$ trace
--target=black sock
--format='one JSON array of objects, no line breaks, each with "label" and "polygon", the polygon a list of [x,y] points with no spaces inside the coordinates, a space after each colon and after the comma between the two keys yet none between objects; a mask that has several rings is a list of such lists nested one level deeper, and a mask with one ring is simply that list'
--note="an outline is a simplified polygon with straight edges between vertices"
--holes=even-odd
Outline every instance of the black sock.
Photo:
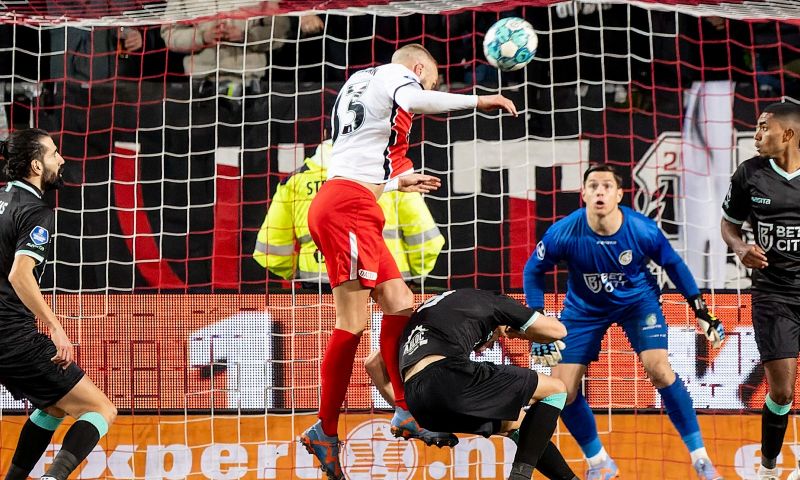
[{"label": "black sock", "polygon": [[549,443],[557,424],[561,409],[541,401],[531,407],[523,419],[520,429],[518,448],[515,456],[511,474],[508,480],[530,480],[532,472]]},{"label": "black sock", "polygon": [[776,460],[781,450],[788,424],[789,413],[782,415],[778,415],[772,412],[765,404],[762,410],[762,445],[761,449],[762,457],[762,465],[768,468],[775,468]]},{"label": "black sock", "polygon": [[45,475],[60,480],[66,480],[69,474],[73,472],[95,447],[100,438],[100,434],[97,428],[92,423],[83,420],[79,420],[74,423],[65,436],[62,447]]},{"label": "black sock", "polygon": [[21,431],[16,449],[13,456],[10,467],[5,477],[5,480],[25,480],[50,443],[54,432],[34,424],[29,417]]},{"label": "black sock", "polygon": [[538,470],[550,480],[573,480],[578,478],[568,465],[563,456],[556,446],[550,441],[538,461],[536,468]]}]

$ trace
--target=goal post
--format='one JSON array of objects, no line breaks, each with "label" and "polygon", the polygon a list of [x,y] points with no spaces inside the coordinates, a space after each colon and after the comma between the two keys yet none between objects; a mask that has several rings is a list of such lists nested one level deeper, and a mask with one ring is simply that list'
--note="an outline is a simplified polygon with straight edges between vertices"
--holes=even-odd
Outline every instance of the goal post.
[{"label": "goal post", "polygon": [[[758,114],[771,102],[800,100],[800,18],[793,1],[596,2],[496,2],[476,0],[407,2],[188,2],[180,8],[149,0],[123,0],[75,7],[74,2],[32,0],[0,4],[0,139],[11,128],[36,126],[52,132],[66,161],[65,187],[50,198],[56,207],[56,241],[41,285],[77,347],[79,363],[124,414],[81,470],[83,478],[318,478],[318,469],[293,440],[313,421],[319,398],[319,365],[335,319],[332,297],[317,280],[289,281],[265,270],[253,257],[262,223],[277,189],[328,136],[332,106],[343,81],[356,70],[387,62],[398,45],[421,42],[440,63],[439,89],[460,93],[502,93],[516,102],[520,117],[470,111],[418,116],[413,123],[409,154],[416,168],[442,178],[443,186],[424,200],[446,242],[430,274],[411,283],[418,300],[443,289],[474,287],[507,292],[521,300],[522,268],[550,224],[581,206],[582,173],[592,161],[614,164],[624,175],[624,203],[656,220],[689,267],[726,328],[728,340],[720,351],[710,351],[687,305],[660,270],[653,269],[665,291],[663,308],[669,325],[670,361],[692,395],[709,453],[725,478],[752,478],[758,461],[760,410],[766,391],[751,324],[750,275],[722,243],[717,227],[731,172],[754,153],[752,138]],[[452,451],[434,450],[415,443],[397,443],[388,436],[387,406],[370,383],[360,362],[377,346],[381,312],[373,304],[342,418],[343,462],[349,479],[506,478],[515,449],[507,440],[467,437]],[[605,338],[600,359],[590,367],[583,385],[606,447],[628,478],[681,479],[693,473],[680,439],[620,329],[613,326]],[[501,73],[487,65],[481,49],[484,32],[500,17],[524,17],[537,31],[540,46],[533,61],[519,72]],[[28,405],[0,389],[0,467],[8,466]],[[508,341],[485,353],[482,359],[530,367],[527,344]],[[203,48],[203,30],[216,21],[245,26],[239,37]],[[559,311],[567,273],[562,267],[548,277],[547,310]],[[563,426],[554,437],[577,473],[584,469],[580,451]],[[781,465],[788,470],[800,457],[795,427],[789,429]],[[321,31],[303,30],[309,16],[319,16]]]}]

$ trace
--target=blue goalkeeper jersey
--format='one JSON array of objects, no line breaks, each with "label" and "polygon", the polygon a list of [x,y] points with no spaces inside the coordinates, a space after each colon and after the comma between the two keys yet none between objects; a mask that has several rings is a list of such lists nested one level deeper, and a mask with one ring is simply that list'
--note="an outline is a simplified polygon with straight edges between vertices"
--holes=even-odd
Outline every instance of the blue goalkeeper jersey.
[{"label": "blue goalkeeper jersey", "polygon": [[580,209],[552,225],[546,232],[526,264],[524,271],[524,290],[527,303],[532,309],[541,309],[544,305],[545,273],[562,261],[567,264],[569,273],[564,307],[573,315],[590,318],[607,316],[619,310],[644,301],[657,301],[661,290],[647,267],[650,260],[663,267],[680,292],[688,299],[700,293],[698,288],[686,265],[674,250],[655,222],[647,217],[627,207],[621,206],[623,221],[621,227],[615,234],[607,236],[599,235],[592,230],[587,221],[585,208]]}]

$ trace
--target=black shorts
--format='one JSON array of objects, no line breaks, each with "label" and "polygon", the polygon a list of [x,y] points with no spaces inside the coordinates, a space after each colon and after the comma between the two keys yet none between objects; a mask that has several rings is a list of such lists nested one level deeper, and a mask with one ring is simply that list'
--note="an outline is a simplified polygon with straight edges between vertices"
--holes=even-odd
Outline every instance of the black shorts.
[{"label": "black shorts", "polygon": [[37,408],[42,409],[53,405],[67,394],[85,375],[84,371],[73,362],[65,371],[53,363],[50,359],[56,355],[56,349],[50,338],[36,331],[4,338],[0,343],[0,381],[17,400],[26,398]]},{"label": "black shorts", "polygon": [[800,351],[800,305],[794,305],[759,296],[756,292],[752,294],[752,321],[757,345],[762,362],[787,358],[797,358]]},{"label": "black shorts", "polygon": [[488,436],[499,432],[502,420],[517,420],[523,407],[527,406],[538,385],[538,374],[534,371],[511,365],[499,365],[489,362],[474,362],[467,359],[449,357],[429,365],[405,383],[405,398],[410,412],[421,426],[432,431],[455,433],[470,433]]}]

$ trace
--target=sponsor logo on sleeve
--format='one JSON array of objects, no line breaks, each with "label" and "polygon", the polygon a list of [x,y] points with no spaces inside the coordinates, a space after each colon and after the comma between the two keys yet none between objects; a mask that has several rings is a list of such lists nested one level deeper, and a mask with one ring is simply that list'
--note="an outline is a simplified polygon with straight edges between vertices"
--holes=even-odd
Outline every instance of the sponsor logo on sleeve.
[{"label": "sponsor logo on sleeve", "polygon": [[50,237],[47,229],[41,226],[36,226],[30,233],[30,237],[33,243],[38,246],[44,245],[48,243]]},{"label": "sponsor logo on sleeve", "polygon": [[544,260],[546,252],[546,250],[545,246],[542,241],[539,241],[536,247],[536,255],[539,260]]}]

